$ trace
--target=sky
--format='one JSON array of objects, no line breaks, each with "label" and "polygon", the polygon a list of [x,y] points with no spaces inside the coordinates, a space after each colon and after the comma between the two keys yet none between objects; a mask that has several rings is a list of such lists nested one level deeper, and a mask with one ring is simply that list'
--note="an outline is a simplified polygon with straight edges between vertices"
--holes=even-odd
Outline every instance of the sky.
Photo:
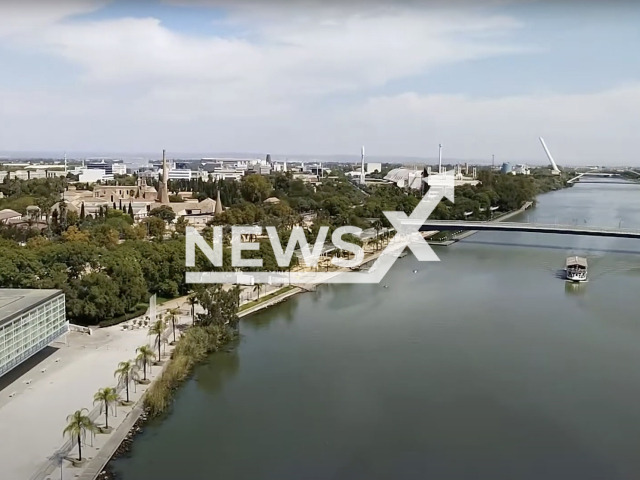
[{"label": "sky", "polygon": [[439,143],[443,144],[443,159],[480,161],[544,163],[545,157],[537,137],[544,137],[558,164],[640,165],[640,2],[625,1],[433,0],[147,0],[0,0],[0,152],[162,152],[250,152],[260,155],[357,155],[364,144],[368,156],[436,158]]}]

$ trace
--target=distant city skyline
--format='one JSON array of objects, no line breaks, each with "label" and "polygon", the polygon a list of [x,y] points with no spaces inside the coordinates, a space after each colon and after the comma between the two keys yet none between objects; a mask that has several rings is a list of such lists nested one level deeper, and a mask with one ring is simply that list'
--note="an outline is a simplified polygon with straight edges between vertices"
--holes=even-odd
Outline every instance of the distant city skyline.
[{"label": "distant city skyline", "polygon": [[[136,165],[161,160],[162,154],[147,152],[124,153],[120,152],[67,152],[67,158],[69,162],[78,162],[84,160],[114,160]],[[355,166],[360,164],[361,156],[352,154],[338,155],[282,154],[270,154],[271,161],[351,163]],[[176,152],[172,154],[167,151],[167,160],[199,161],[208,158],[264,159],[267,154],[260,153],[222,152]],[[389,163],[425,165],[438,165],[438,157],[388,156],[367,155],[365,163]],[[64,154],[60,155],[55,152],[0,152],[0,164],[4,161],[42,160],[63,161]],[[495,165],[500,167],[503,163],[524,164],[534,167],[550,167],[547,157],[530,161],[516,161],[512,159],[495,159]],[[463,165],[467,163],[477,165],[492,165],[492,159],[467,159],[443,158],[443,165]],[[629,164],[612,161],[588,164],[590,166],[620,166]],[[565,163],[559,165],[568,167],[585,166],[585,163],[575,164]]]},{"label": "distant city skyline", "polygon": [[0,152],[56,152],[131,155],[165,149],[177,155],[192,152],[265,152],[281,158],[280,152],[301,152],[308,156],[358,156],[361,144],[367,147],[368,158],[437,158],[439,142],[443,144],[443,158],[455,162],[498,162],[546,165],[546,158],[537,138],[543,136],[559,165],[640,165],[640,116],[640,64],[633,54],[640,49],[640,5],[636,2],[592,2],[509,0],[441,1],[383,0],[307,0],[301,4],[279,0],[62,0],[58,2],[29,0],[0,2],[0,125]]}]

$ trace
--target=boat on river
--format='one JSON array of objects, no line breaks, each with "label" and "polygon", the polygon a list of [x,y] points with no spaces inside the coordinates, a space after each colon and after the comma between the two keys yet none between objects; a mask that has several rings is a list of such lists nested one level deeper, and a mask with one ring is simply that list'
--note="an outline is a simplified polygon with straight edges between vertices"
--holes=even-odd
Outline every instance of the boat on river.
[{"label": "boat on river", "polygon": [[571,256],[566,259],[565,273],[566,271],[566,280],[574,282],[583,282],[587,281],[587,272],[588,266],[586,258],[577,256]]}]

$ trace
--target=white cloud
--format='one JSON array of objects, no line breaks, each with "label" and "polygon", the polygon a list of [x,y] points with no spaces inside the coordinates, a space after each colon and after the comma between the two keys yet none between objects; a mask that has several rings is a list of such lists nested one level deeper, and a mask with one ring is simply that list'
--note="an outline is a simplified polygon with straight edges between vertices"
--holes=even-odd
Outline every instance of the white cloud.
[{"label": "white cloud", "polygon": [[29,1],[7,0],[0,3],[0,39],[17,35],[28,36],[35,34],[42,28],[47,27],[70,16],[92,12],[107,4],[109,0],[67,0],[45,1]]},{"label": "white cloud", "polygon": [[493,153],[498,158],[522,161],[545,160],[536,137],[545,137],[559,162],[580,163],[601,163],[637,162],[636,153],[640,147],[636,132],[640,129],[640,120],[637,115],[640,105],[640,84],[593,94],[560,95],[554,94],[513,96],[501,98],[470,98],[463,95],[421,95],[410,93],[389,97],[371,98],[367,104],[351,111],[349,121],[360,125],[364,132],[379,132],[378,138],[372,137],[370,151],[382,150],[387,154],[403,149],[414,155],[432,155],[439,142],[443,143],[450,158],[490,159]]},{"label": "white cloud", "polygon": [[[520,25],[511,18],[471,12],[465,15],[420,9],[375,10],[377,13],[339,12],[316,8],[284,12],[274,7],[251,10],[250,16],[243,10],[232,10],[230,22],[241,22],[252,29],[253,39],[191,36],[170,31],[156,19],[126,18],[106,21],[58,22],[64,12],[75,13],[96,3],[77,0],[73,5],[34,19],[39,32],[29,31],[29,42],[39,41],[41,46],[84,68],[84,85],[102,87],[105,92],[114,85],[147,85],[148,96],[141,103],[166,101],[165,110],[184,116],[195,106],[194,116],[221,109],[245,115],[270,109],[286,110],[315,97],[334,93],[357,92],[421,73],[442,64],[516,52],[519,48],[485,35],[492,32],[509,32]],[[25,39],[19,35],[13,38],[14,43]]]},{"label": "white cloud", "polygon": [[[407,94],[369,99],[377,88],[451,63],[529,51],[530,47],[514,44],[510,35],[521,26],[517,20],[479,8],[453,9],[417,6],[419,2],[358,2],[314,1],[293,5],[280,2],[193,0],[212,6],[233,6],[225,22],[251,34],[233,38],[217,36],[194,36],[170,30],[155,18],[126,18],[98,21],[69,21],[68,16],[92,11],[102,3],[98,0],[71,0],[34,11],[26,7],[0,7],[0,38],[17,48],[45,50],[82,68],[81,85],[70,89],[0,90],[0,122],[9,126],[0,130],[0,145],[7,150],[61,149],[127,151],[149,151],[164,148],[185,151],[258,151],[312,153],[348,152],[365,142],[371,154],[430,155],[427,149],[442,141],[450,155],[473,158],[491,154],[538,158],[536,135],[547,136],[557,157],[596,157],[606,150],[597,142],[614,139],[620,155],[628,154],[634,139],[621,125],[639,125],[633,114],[640,96],[636,87],[583,96],[527,96],[493,99]],[[353,94],[365,100],[335,101]],[[578,141],[586,131],[592,142]]]}]

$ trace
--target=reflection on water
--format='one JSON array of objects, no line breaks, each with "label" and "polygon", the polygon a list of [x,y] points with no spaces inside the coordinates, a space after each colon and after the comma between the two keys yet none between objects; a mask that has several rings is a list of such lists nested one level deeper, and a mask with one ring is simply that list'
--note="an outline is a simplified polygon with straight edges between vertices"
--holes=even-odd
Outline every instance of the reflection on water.
[{"label": "reflection on water", "polygon": [[565,284],[565,292],[569,295],[584,295],[587,287],[587,283],[578,283],[566,281]]},{"label": "reflection on water", "polygon": [[[502,232],[483,232],[449,247],[435,250],[441,262],[419,263],[411,254],[397,262],[380,285],[327,285],[242,320],[238,350],[213,356],[178,393],[173,411],[162,423],[149,425],[134,443],[131,458],[119,459],[114,465],[124,480],[156,480],[230,478],[258,480],[374,480],[381,479],[512,480],[634,480],[640,477],[637,440],[640,429],[640,317],[640,242],[636,240]],[[531,214],[544,223],[577,221],[595,225],[640,226],[640,196],[637,186],[585,185],[544,195]],[[569,283],[557,275],[571,254],[589,257],[589,283]]]},{"label": "reflection on water", "polygon": [[237,349],[230,349],[211,356],[208,361],[198,368],[194,377],[198,388],[208,393],[215,393],[224,387],[225,383],[232,378],[238,373],[240,366],[240,357]]}]

